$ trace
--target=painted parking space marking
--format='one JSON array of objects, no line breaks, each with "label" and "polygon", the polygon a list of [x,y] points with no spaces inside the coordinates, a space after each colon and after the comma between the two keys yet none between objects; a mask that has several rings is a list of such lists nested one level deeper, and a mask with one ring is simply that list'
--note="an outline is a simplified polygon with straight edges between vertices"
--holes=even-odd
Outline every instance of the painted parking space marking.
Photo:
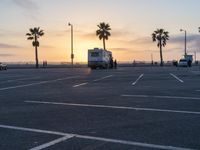
[{"label": "painted parking space marking", "polygon": [[[114,75],[110,75],[97,79],[93,80],[93,82],[101,81],[102,80],[112,77]],[[89,82],[85,82],[83,83],[78,84],[71,86],[74,88],[75,88],[89,84]]]},{"label": "painted parking space marking", "polygon": [[140,79],[145,75],[143,74],[141,74],[137,79],[136,81],[131,84],[134,86],[135,86]]},{"label": "painted parking space marking", "polygon": [[60,132],[53,131],[43,130],[30,128],[20,127],[5,125],[1,125],[0,123],[0,128],[2,128],[14,130],[24,131],[31,132],[39,133],[48,134],[56,135],[65,136],[74,136],[72,134],[68,134]]},{"label": "painted parking space marking", "polygon": [[[47,145],[52,146],[50,144],[51,142],[56,144],[63,140],[64,141],[69,139],[70,138],[76,137],[76,138],[92,140],[106,142],[118,144],[128,145],[132,146],[136,146],[140,147],[149,148],[159,149],[166,150],[194,150],[196,149],[182,147],[178,147],[166,145],[162,145],[154,144],[139,142],[124,140],[114,139],[99,137],[83,135],[76,134],[72,134],[61,132],[52,131],[36,129],[20,127],[4,125],[0,125],[0,128],[9,129],[17,130],[22,131],[35,132],[39,131],[39,133],[45,133],[54,135],[58,135],[65,136],[56,140],[50,142],[46,144]],[[31,149],[34,150],[42,150],[40,149]],[[44,147],[45,145],[45,144],[43,145]],[[42,147],[42,145],[40,146]]]},{"label": "painted parking space marking", "polygon": [[200,97],[188,97],[174,96],[161,96],[147,95],[132,95],[124,94],[120,96],[125,97],[130,97],[145,98],[153,98],[168,99],[176,99],[191,100],[200,100]]},{"label": "painted parking space marking", "polygon": [[81,83],[73,86],[74,88],[86,85],[89,83],[87,82],[83,82],[85,83]]},{"label": "painted parking space marking", "polygon": [[23,78],[11,80],[8,80],[0,82],[1,83],[7,83],[19,81],[22,81],[35,79],[39,79],[39,77],[34,77],[30,78]]},{"label": "painted parking space marking", "polygon": [[41,150],[52,146],[67,140],[72,138],[75,136],[66,136],[59,138],[55,140],[49,142],[36,147],[29,149],[30,150]]},{"label": "painted parking space marking", "polygon": [[175,110],[163,109],[146,108],[134,107],[119,106],[105,105],[98,105],[86,104],[70,103],[53,102],[36,101],[25,101],[23,102],[30,103],[41,104],[56,105],[71,106],[78,107],[82,107],[99,108],[116,109],[128,110],[141,111],[146,111],[157,112],[161,112],[174,113],[185,114],[200,115],[200,112],[190,111]]},{"label": "painted parking space marking", "polygon": [[171,73],[169,74],[180,82],[183,83],[185,82],[179,78],[175,75]]},{"label": "painted parking space marking", "polygon": [[103,80],[108,78],[113,77],[113,75],[110,75],[103,77],[99,79],[98,79],[92,81],[95,82]]},{"label": "painted parking space marking", "polygon": [[25,87],[29,87],[32,86],[45,84],[54,82],[66,80],[80,77],[78,76],[73,76],[73,77],[59,78],[60,79],[50,80],[38,82],[27,84],[21,85],[13,86],[2,88],[0,88],[0,91],[8,90],[13,89],[21,88]]}]

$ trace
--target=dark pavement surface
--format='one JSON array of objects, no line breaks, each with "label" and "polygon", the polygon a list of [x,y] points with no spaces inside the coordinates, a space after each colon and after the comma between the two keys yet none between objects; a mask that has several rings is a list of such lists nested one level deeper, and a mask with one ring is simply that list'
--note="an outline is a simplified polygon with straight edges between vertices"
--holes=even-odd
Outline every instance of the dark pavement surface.
[{"label": "dark pavement surface", "polygon": [[[188,149],[200,149],[200,72],[199,67],[185,68],[161,67],[145,67],[127,68],[123,67],[118,69],[108,70],[91,70],[86,68],[76,69],[67,68],[37,69],[12,69],[5,71],[0,71],[0,149],[5,150],[20,150],[29,149],[36,150],[40,149],[55,150],[141,150],[167,149],[171,150]],[[63,140],[58,140],[67,134],[72,134],[71,138]],[[43,149],[38,146],[44,145]],[[135,85],[131,84],[136,81]],[[143,75],[140,79],[139,75]]]}]

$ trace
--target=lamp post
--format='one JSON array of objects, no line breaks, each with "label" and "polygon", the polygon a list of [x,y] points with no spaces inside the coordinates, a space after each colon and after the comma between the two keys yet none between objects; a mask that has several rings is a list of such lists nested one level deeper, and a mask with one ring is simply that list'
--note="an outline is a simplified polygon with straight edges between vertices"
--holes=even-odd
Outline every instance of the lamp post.
[{"label": "lamp post", "polygon": [[151,52],[151,63],[153,66],[153,54]]},{"label": "lamp post", "polygon": [[196,50],[194,53],[195,61],[196,64]]},{"label": "lamp post", "polygon": [[74,57],[73,50],[73,25],[70,23],[68,23],[68,26],[71,26],[71,64],[73,68],[73,61]]},{"label": "lamp post", "polygon": [[187,37],[187,31],[182,29],[179,30],[182,32],[184,31],[185,33],[185,58],[187,54],[186,50],[187,40],[186,35]]}]

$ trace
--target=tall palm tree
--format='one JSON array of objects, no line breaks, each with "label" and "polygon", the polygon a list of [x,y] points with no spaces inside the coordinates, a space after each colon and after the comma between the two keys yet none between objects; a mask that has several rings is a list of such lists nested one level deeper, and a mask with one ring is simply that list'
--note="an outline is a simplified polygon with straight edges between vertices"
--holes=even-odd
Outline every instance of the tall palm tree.
[{"label": "tall palm tree", "polygon": [[165,47],[166,45],[167,40],[169,40],[169,32],[164,30],[165,29],[158,29],[152,33],[152,38],[154,43],[155,42],[157,41],[158,42],[157,45],[160,49],[160,61],[161,59],[160,65],[163,66],[163,58],[162,51],[162,47]]},{"label": "tall palm tree", "polygon": [[108,40],[108,37],[112,35],[111,34],[109,31],[111,30],[110,25],[103,22],[102,22],[98,25],[97,25],[99,29],[96,31],[96,36],[98,36],[101,41],[103,38],[103,48],[106,49],[105,42],[105,40]]},{"label": "tall palm tree", "polygon": [[27,40],[33,40],[32,44],[33,46],[34,48],[35,46],[35,54],[36,64],[36,68],[40,67],[39,66],[38,61],[38,54],[39,40],[38,42],[39,37],[43,36],[44,35],[44,31],[39,29],[41,28],[39,27],[33,27],[35,28],[30,28],[29,30],[30,32],[26,34],[27,37],[28,35]]}]

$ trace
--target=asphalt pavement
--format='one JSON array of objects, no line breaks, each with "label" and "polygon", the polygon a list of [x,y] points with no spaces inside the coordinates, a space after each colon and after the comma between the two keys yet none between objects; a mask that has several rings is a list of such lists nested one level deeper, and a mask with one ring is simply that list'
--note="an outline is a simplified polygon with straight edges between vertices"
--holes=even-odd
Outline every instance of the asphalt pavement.
[{"label": "asphalt pavement", "polygon": [[87,68],[57,68],[35,69],[12,69],[5,71],[0,71],[0,150],[39,150],[43,149],[48,150],[154,150],[158,149],[171,150],[179,150],[200,149],[200,69],[198,66],[190,68],[162,67],[123,67],[115,69],[105,70],[91,70]]}]

